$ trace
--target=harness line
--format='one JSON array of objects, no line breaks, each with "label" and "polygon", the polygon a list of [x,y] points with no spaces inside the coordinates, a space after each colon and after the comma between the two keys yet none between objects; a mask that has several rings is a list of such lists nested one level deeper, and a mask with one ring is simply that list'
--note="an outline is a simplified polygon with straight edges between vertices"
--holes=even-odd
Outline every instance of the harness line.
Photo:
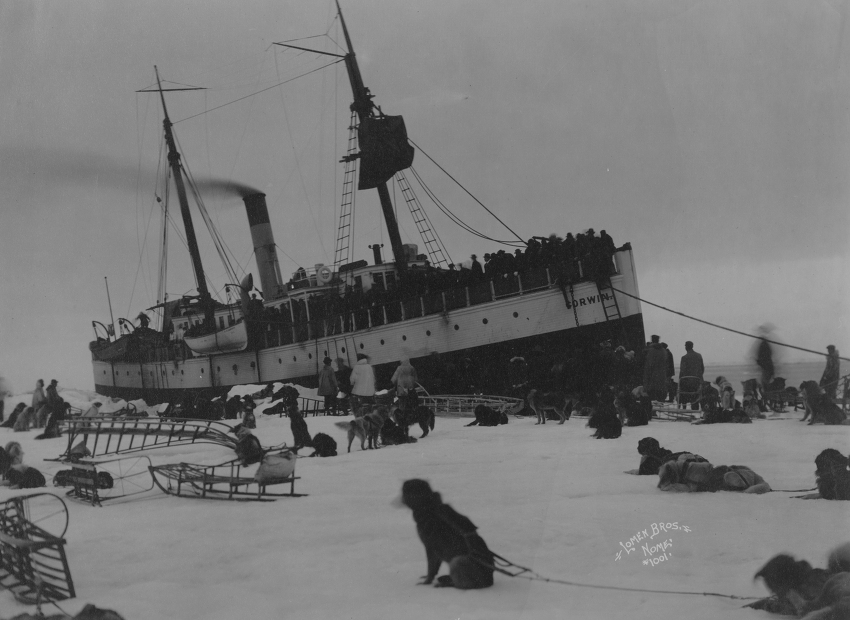
[{"label": "harness line", "polygon": [[[479,565],[511,577],[527,579],[533,581],[541,581],[577,587],[634,592],[686,595],[713,596],[741,600],[759,600],[761,597],[749,597],[709,592],[675,591],[645,589],[582,583],[545,577],[530,568],[518,565],[488,549],[493,559],[491,563],[482,557],[483,552],[473,548],[469,541],[469,536],[477,536],[476,531],[464,532],[437,512],[434,512],[436,516],[456,532],[462,536],[469,550],[469,557]],[[512,573],[510,568],[518,569]]]}]

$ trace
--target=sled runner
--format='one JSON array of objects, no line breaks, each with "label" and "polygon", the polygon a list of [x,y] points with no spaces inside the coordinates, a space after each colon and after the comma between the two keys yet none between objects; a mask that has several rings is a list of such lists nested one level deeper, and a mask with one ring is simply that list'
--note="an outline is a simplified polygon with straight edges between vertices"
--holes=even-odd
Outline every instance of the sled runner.
[{"label": "sled runner", "polygon": [[[56,460],[70,460],[84,456],[99,456],[121,454],[157,448],[198,443],[213,443],[232,448],[236,445],[236,438],[228,434],[231,427],[223,423],[206,420],[167,420],[148,418],[103,417],[66,420],[62,421],[62,429],[68,441],[66,451]],[[74,455],[72,450],[78,442],[84,440],[88,454]]]},{"label": "sled runner", "polygon": [[700,412],[692,410],[689,408],[679,408],[675,406],[659,406],[654,403],[653,408],[654,419],[658,420],[675,421],[684,421],[691,422],[697,419]]},{"label": "sled runner", "polygon": [[[294,481],[301,478],[294,476],[294,465],[290,475],[277,477],[260,475],[261,469],[255,474],[246,473],[238,460],[234,460],[217,465],[207,466],[184,463],[148,467],[155,483],[164,493],[182,497],[250,501],[273,501],[279,497],[298,497],[306,495],[294,493]],[[268,487],[281,484],[289,484],[289,493],[274,493],[269,491]]]},{"label": "sled runner", "polygon": [[[63,538],[68,524],[68,510],[61,498],[47,492],[15,497],[0,504],[0,586],[11,591],[17,600],[25,604],[36,604],[49,601],[59,601],[75,597],[75,592],[64,548],[65,542]],[[62,531],[57,535],[48,532],[44,527]]]},{"label": "sled runner", "polygon": [[[151,460],[145,456],[136,456],[97,462],[76,461],[72,463],[71,469],[60,472],[54,477],[54,486],[72,486],[66,494],[69,498],[102,507],[102,502],[144,493],[154,488],[154,483],[150,476]],[[60,478],[61,473],[66,474]]]},{"label": "sled runner", "polygon": [[499,396],[477,395],[420,395],[419,400],[420,404],[431,408],[436,415],[463,417],[472,417],[476,406],[482,404],[497,411],[504,411],[509,415],[522,410],[525,404],[521,399]]}]

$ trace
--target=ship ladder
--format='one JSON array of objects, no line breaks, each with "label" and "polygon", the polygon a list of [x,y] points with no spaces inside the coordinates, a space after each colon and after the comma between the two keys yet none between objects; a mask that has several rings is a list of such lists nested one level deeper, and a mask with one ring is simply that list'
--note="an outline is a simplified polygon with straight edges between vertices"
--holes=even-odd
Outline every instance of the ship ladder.
[{"label": "ship ladder", "polygon": [[440,241],[435,235],[430,224],[430,221],[422,208],[403,171],[396,172],[396,178],[404,199],[407,205],[422,239],[432,265],[436,267],[448,267],[449,262],[448,255]]},{"label": "ship ladder", "polygon": [[357,119],[356,114],[353,110],[349,128],[348,150],[346,156],[340,161],[345,163],[341,205],[334,260],[335,271],[343,264],[351,262],[350,249],[350,239],[353,234],[353,222],[355,193],[356,161],[359,156],[357,152],[358,147],[357,136]]},{"label": "ship ladder", "polygon": [[602,306],[607,322],[618,320],[620,331],[619,335],[623,343],[627,342],[625,330],[621,320],[622,319],[618,303],[611,283],[610,276],[596,282],[600,302]]}]

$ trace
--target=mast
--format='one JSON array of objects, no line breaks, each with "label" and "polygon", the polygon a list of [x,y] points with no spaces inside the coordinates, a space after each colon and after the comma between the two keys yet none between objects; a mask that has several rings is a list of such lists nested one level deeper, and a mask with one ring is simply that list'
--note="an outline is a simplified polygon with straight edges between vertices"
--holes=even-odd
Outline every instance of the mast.
[{"label": "mast", "polygon": [[180,161],[180,156],[172,132],[172,124],[168,115],[162,87],[157,67],[155,67],[158,89],[162,104],[164,117],[163,124],[168,152],[168,161],[173,174],[185,230],[188,248],[191,257],[202,309],[203,309],[207,325],[213,325],[214,309],[212,299],[207,288],[205,276],[187,198]]},{"label": "mast", "polygon": [[[348,51],[344,58],[345,65],[347,70],[353,93],[354,101],[350,109],[356,112],[361,123],[367,118],[373,116],[372,96],[364,85],[348,31],[338,0],[335,0]],[[397,269],[405,272],[407,265],[406,256],[403,249],[398,225],[387,186],[384,182],[377,185],[378,193]]]}]

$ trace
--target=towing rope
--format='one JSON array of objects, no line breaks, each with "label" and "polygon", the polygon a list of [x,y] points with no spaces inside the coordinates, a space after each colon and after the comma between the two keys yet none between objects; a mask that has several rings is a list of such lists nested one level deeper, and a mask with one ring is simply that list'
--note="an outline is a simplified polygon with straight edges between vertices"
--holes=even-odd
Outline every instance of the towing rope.
[{"label": "towing rope", "polygon": [[[477,536],[476,531],[464,532],[454,523],[435,510],[434,514],[458,534],[462,536],[468,548],[471,559],[482,566],[510,577],[587,588],[635,592],[686,595],[712,596],[739,600],[758,600],[762,597],[749,597],[709,592],[675,591],[646,589],[583,583],[545,577],[530,568],[518,565],[488,549],[489,554],[492,558],[492,562],[483,558],[484,552],[473,547],[469,540],[470,536]],[[516,569],[513,573],[510,569]]]},{"label": "towing rope", "polygon": [[[494,560],[492,565],[482,559],[478,558],[473,550],[471,557],[483,566],[511,577],[578,587],[633,592],[668,594],[686,595],[712,596],[740,600],[758,600],[762,597],[748,597],[710,592],[676,591],[634,588],[584,583],[545,577],[529,568],[520,566],[491,551]],[[515,572],[511,572],[510,568],[517,569]]]}]

